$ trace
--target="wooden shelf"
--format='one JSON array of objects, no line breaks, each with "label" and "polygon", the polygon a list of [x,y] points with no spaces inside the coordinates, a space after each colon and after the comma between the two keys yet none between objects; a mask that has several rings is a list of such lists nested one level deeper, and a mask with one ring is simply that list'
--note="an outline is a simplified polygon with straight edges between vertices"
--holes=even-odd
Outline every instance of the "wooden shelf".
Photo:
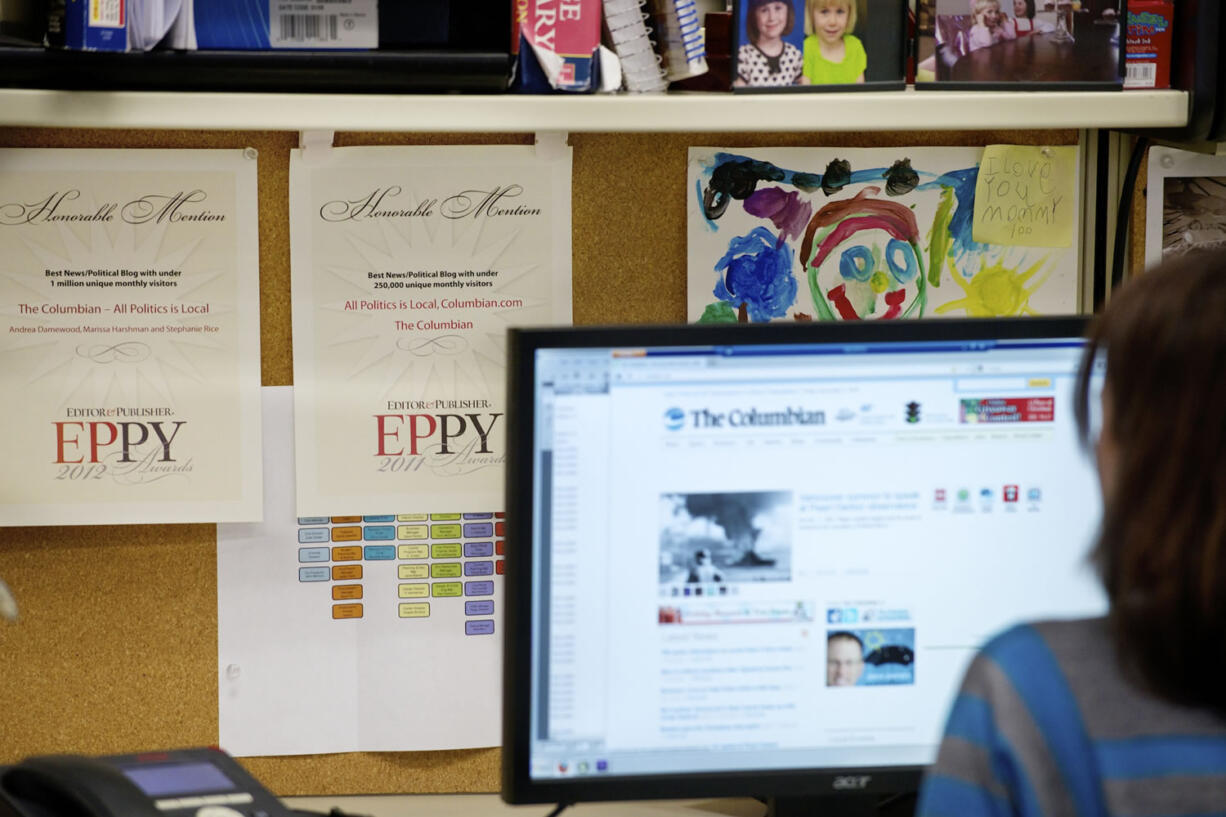
[{"label": "wooden shelf", "polygon": [[861,93],[754,94],[676,93],[656,95],[566,96],[495,94],[330,94],[91,91],[0,89],[0,126],[155,129],[392,131],[409,132],[750,132],[1128,128],[1182,127],[1187,124],[1189,99],[1185,91],[1060,92],[1019,91],[916,91],[911,88],[904,91]]}]

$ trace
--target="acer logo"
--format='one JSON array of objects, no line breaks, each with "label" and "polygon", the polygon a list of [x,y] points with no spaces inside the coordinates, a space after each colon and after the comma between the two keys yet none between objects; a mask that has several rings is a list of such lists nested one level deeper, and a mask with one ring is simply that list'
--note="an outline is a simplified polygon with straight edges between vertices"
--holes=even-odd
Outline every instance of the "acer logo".
[{"label": "acer logo", "polygon": [[832,787],[836,790],[856,790],[866,788],[871,779],[872,775],[847,775],[845,776],[836,776],[833,780]]}]

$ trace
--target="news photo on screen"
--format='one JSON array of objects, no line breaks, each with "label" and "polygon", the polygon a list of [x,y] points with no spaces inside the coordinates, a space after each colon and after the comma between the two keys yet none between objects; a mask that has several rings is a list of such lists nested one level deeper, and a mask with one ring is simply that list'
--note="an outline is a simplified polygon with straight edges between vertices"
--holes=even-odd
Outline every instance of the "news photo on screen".
[{"label": "news photo on screen", "polygon": [[916,11],[916,86],[920,89],[1010,88],[1023,89],[1029,86],[1073,90],[1122,88],[1124,80],[1123,38],[1123,0],[919,0]]}]

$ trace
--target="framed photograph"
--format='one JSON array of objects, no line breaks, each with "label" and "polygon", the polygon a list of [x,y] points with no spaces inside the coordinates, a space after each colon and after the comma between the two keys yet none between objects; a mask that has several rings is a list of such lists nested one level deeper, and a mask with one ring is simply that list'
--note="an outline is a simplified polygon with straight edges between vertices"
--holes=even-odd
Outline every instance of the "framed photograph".
[{"label": "framed photograph", "polygon": [[1199,248],[1213,248],[1226,245],[1226,156],[1209,155],[1155,145],[1148,153],[1148,167],[1145,242],[1145,266],[1150,267],[1168,258]]},{"label": "framed photograph", "polygon": [[739,92],[902,90],[905,86],[905,64],[907,45],[907,0],[735,0],[732,44],[733,90]]},{"label": "framed photograph", "polygon": [[1123,89],[1124,70],[1122,22],[1125,18],[1126,0],[918,0],[916,32],[917,67],[914,85],[921,90],[1028,89],[1061,90],[1102,90]]}]

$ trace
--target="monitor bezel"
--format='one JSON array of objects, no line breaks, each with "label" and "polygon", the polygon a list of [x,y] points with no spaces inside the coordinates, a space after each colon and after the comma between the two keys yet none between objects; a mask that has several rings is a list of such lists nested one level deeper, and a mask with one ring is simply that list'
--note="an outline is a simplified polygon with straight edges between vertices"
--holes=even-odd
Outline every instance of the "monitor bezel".
[{"label": "monitor bezel", "polygon": [[508,333],[506,511],[508,549],[505,569],[503,627],[503,722],[501,798],[511,804],[719,797],[811,797],[911,793],[918,788],[924,766],[827,767],[709,773],[683,773],[641,776],[578,776],[534,781],[529,774],[532,637],[531,627],[533,502],[535,410],[533,400],[536,354],[540,349],[667,346],[686,347],[815,343],[839,345],[881,343],[1084,338],[1089,318],[1083,314],[1053,317],[966,318],[824,323],[710,324],[511,328]]}]

